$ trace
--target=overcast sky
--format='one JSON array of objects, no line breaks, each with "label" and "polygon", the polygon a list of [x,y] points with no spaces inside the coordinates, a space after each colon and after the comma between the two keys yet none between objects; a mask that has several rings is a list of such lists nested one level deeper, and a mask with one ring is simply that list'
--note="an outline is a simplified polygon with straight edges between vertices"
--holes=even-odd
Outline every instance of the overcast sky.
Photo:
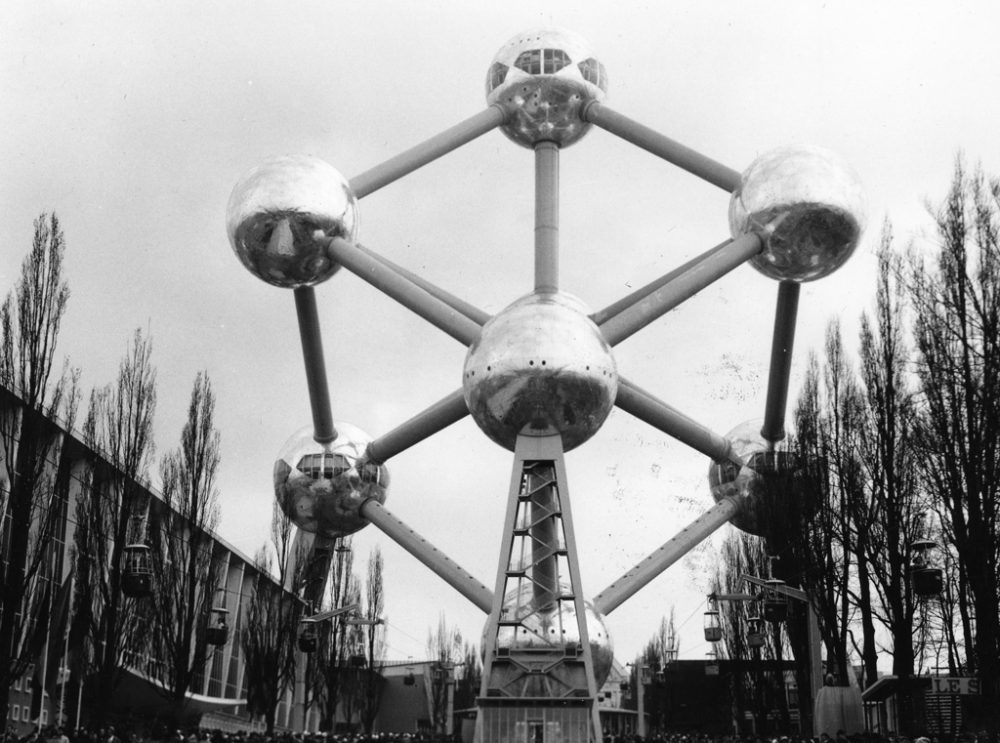
[{"label": "overcast sky", "polygon": [[[999,174],[1000,74],[995,51],[1000,12],[994,2],[458,2],[343,1],[335,2],[6,2],[0,10],[0,288],[13,285],[39,212],[57,211],[68,243],[65,271],[72,293],[58,351],[82,368],[85,389],[111,381],[135,327],[151,333],[159,376],[157,444],[161,453],[176,447],[195,373],[207,368],[217,395],[217,423],[223,435],[221,536],[249,556],[268,538],[273,460],[288,436],[311,422],[292,294],[259,282],[239,265],[228,245],[224,227],[226,200],[239,175],[270,155],[308,153],[326,160],[349,178],[485,108],[485,73],[498,48],[518,31],[548,24],[572,29],[589,41],[611,77],[607,105],[740,171],[760,153],[785,144],[814,143],[839,151],[856,168],[869,193],[869,230],[850,264],[802,290],[793,385],[831,316],[841,316],[852,348],[858,314],[872,303],[872,250],[887,215],[901,243],[931,231],[925,205],[944,196],[957,152]],[[492,313],[530,290],[533,282],[533,157],[493,132],[360,202],[360,242]],[[595,311],[727,237],[727,194],[597,129],[561,155],[561,285]],[[762,414],[776,283],[743,266],[615,350],[620,372],[721,434]],[[706,458],[616,410],[600,433],[566,458],[586,595],[594,596],[710,505]],[[465,349],[344,270],[317,290],[335,416],[378,436],[459,387]],[[493,586],[512,457],[466,420],[392,460],[388,508],[488,585]],[[358,571],[376,544],[385,554],[390,658],[420,658],[439,611],[478,643],[485,616],[371,526],[356,537]],[[607,618],[620,660],[631,660],[673,605],[682,631],[681,657],[702,659],[701,614],[716,551],[709,544],[677,565]]]}]

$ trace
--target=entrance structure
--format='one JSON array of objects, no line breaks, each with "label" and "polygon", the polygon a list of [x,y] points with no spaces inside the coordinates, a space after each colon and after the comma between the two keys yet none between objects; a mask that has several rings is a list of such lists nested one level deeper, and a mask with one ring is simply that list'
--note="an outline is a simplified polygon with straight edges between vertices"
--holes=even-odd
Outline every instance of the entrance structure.
[{"label": "entrance structure", "polygon": [[[727,521],[757,534],[775,504],[759,508],[768,478],[785,476],[795,457],[768,456],[781,445],[800,283],[826,276],[845,262],[857,245],[865,223],[862,191],[852,171],[833,154],[815,147],[785,148],[766,153],[741,174],[606,107],[607,72],[584,40],[564,30],[544,29],[518,34],[501,48],[487,72],[487,109],[349,181],[315,157],[273,159],[248,172],[235,186],[228,206],[227,227],[232,248],[245,267],[265,282],[294,291],[313,420],[284,446],[273,471],[276,498],[302,531],[314,533],[309,577],[301,589],[308,601],[319,602],[334,541],[373,522],[488,615],[477,736],[482,743],[600,742],[596,694],[611,665],[611,644],[602,618]],[[493,317],[357,242],[357,201],[494,128],[535,153],[534,289]],[[559,286],[559,157],[595,125],[731,193],[729,239],[606,308],[593,312]],[[719,436],[619,374],[612,348],[746,261],[779,283],[764,423],[758,434]],[[598,431],[615,405],[709,457],[714,506],[590,602],[583,597],[563,455]],[[332,417],[314,289],[344,267],[468,347],[461,388],[375,440]],[[494,589],[485,587],[384,508],[388,476],[386,460],[468,415],[491,440],[515,454]]]}]

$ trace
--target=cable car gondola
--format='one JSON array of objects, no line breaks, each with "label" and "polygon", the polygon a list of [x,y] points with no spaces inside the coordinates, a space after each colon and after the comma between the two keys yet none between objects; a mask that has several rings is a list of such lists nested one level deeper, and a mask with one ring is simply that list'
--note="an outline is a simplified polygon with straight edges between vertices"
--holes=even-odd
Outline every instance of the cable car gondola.
[{"label": "cable car gondola", "polygon": [[921,598],[932,598],[939,595],[943,589],[943,571],[941,567],[941,553],[940,546],[932,540],[917,540],[910,545],[911,557],[909,567],[911,587],[915,595]]},{"label": "cable car gondola", "polygon": [[207,643],[215,646],[224,646],[228,640],[229,627],[226,621],[226,616],[229,612],[225,607],[216,607],[211,610],[214,617],[214,623],[210,623],[206,631],[206,639]]},{"label": "cable car gondola", "polygon": [[784,587],[785,582],[777,579],[767,579],[762,600],[763,610],[763,617],[766,621],[774,623],[784,622],[787,618],[788,614],[788,600],[786,596],[781,593],[776,589]]},{"label": "cable car gondola", "polygon": [[152,594],[152,579],[153,575],[151,551],[149,545],[142,543],[128,544],[124,549],[122,555],[121,590],[126,596],[132,598],[146,598]]},{"label": "cable car gondola", "polygon": [[718,610],[709,610],[704,613],[704,635],[705,641],[714,643],[721,641],[723,633]]},{"label": "cable car gondola", "polygon": [[747,646],[753,649],[759,649],[765,644],[765,635],[763,629],[763,624],[761,618],[757,616],[747,618],[747,629],[746,638]]}]

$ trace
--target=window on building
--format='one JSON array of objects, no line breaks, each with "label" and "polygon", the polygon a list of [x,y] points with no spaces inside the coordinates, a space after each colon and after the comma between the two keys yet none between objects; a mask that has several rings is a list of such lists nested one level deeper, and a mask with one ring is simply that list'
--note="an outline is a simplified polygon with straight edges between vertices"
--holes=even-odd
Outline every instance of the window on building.
[{"label": "window on building", "polygon": [[584,79],[602,89],[606,91],[608,81],[605,69],[602,63],[594,58],[588,58],[577,65]]},{"label": "window on building", "polygon": [[543,72],[546,74],[554,74],[572,63],[566,52],[560,49],[545,49],[543,60],[544,58]]},{"label": "window on building", "polygon": [[496,62],[491,67],[488,74],[488,92],[491,92],[502,84],[506,78],[509,68],[508,66],[500,62]]},{"label": "window on building", "polygon": [[11,712],[9,716],[15,721],[20,721],[20,706],[16,704],[12,706]]},{"label": "window on building", "polygon": [[515,61],[514,66],[519,69],[528,74],[535,75],[541,74],[542,67],[541,62],[542,50],[536,49],[522,52]]}]

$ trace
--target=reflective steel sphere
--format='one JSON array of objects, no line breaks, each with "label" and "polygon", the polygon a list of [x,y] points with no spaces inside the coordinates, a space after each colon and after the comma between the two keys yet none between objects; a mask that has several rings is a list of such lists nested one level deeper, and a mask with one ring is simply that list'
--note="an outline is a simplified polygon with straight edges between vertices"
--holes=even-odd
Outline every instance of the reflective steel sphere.
[{"label": "reflective steel sphere", "polygon": [[[501,625],[498,630],[497,647],[512,650],[535,649],[564,649],[569,643],[580,643],[580,635],[575,608],[571,601],[559,602],[560,610],[534,611],[532,595],[533,585],[526,581],[519,589],[508,593],[505,597],[501,618],[523,617],[520,626]],[[596,611],[591,602],[584,600],[584,607],[587,632],[594,665],[594,673],[598,690],[603,685],[610,672],[614,657],[613,642],[605,624],[604,617]],[[563,596],[572,594],[567,583],[561,584]],[[484,640],[481,647],[487,646]],[[484,634],[489,628],[488,622]]]},{"label": "reflective steel sphere", "polygon": [[284,445],[275,464],[273,473],[275,496],[283,511],[300,530],[335,538],[356,532],[369,523],[357,513],[361,504],[370,497],[384,504],[389,479],[387,467],[366,462],[363,457],[371,437],[348,423],[334,422],[339,436],[331,443],[322,446],[314,440],[312,426],[299,430]]},{"label": "reflective steel sphere", "polygon": [[539,430],[551,427],[562,435],[564,449],[568,451],[590,438],[607,418],[617,393],[617,370],[611,350],[580,300],[563,292],[528,294],[500,312],[484,325],[481,335],[468,351],[463,370],[464,397],[473,418],[486,435],[505,448],[514,451],[517,435],[528,426]]},{"label": "reflective steel sphere", "polygon": [[509,121],[500,128],[515,143],[531,148],[541,141],[552,141],[564,147],[580,139],[591,126],[581,118],[581,109],[589,100],[603,101],[607,90],[607,76],[603,65],[593,54],[587,42],[574,33],[560,29],[546,28],[523,32],[510,39],[497,53],[487,75],[487,103],[502,105],[509,117]]},{"label": "reflective steel sphere", "polygon": [[238,258],[251,273],[269,284],[289,288],[315,285],[329,278],[339,267],[328,255],[324,247],[313,238],[316,229],[329,236],[354,240],[357,232],[357,201],[344,177],[324,161],[308,156],[289,156],[272,159],[250,170],[238,181],[231,194],[227,209],[227,230],[230,243]]},{"label": "reflective steel sphere", "polygon": [[770,450],[768,442],[760,435],[761,419],[740,424],[725,437],[732,442],[734,452],[747,464],[740,468],[730,461],[711,463],[709,470],[709,484],[713,498],[717,502],[728,496],[741,496],[745,499],[740,514],[731,521],[734,525],[744,531],[762,537],[773,536],[773,530],[787,526],[786,520],[810,498],[800,460],[793,452],[786,450]]},{"label": "reflective steel sphere", "polygon": [[735,237],[751,232],[760,232],[770,225],[765,234],[765,249],[750,261],[760,272],[773,279],[804,282],[824,277],[837,269],[853,254],[864,229],[866,216],[865,197],[858,176],[837,154],[811,145],[775,149],[761,156],[743,173],[740,187],[732,194],[729,211],[730,232]]}]

